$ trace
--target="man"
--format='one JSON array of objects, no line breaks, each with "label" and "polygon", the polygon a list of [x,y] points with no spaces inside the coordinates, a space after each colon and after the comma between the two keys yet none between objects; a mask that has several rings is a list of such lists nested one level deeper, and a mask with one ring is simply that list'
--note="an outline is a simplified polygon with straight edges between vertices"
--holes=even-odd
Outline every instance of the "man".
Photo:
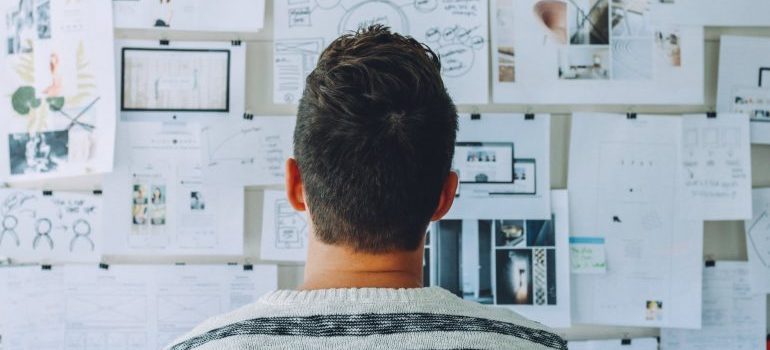
[{"label": "man", "polygon": [[289,201],[295,209],[309,212],[311,229],[304,283],[297,291],[277,291],[263,297],[257,302],[226,315],[207,321],[169,349],[457,349],[566,349],[565,342],[542,326],[505,309],[487,307],[463,300],[440,288],[421,288],[425,232],[430,221],[442,218],[451,207],[458,182],[457,175],[450,171],[457,128],[457,112],[440,76],[440,60],[431,50],[413,39],[390,33],[386,27],[374,26],[338,38],[322,53],[317,66],[307,79],[305,91],[299,105],[294,144],[295,159],[286,161],[286,184]]}]

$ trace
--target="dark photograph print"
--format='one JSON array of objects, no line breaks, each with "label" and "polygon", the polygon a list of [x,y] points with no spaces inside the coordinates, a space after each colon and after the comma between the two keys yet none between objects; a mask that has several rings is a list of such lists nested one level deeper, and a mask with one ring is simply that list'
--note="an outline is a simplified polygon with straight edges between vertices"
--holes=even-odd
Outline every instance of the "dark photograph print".
[{"label": "dark photograph print", "polygon": [[528,249],[512,249],[508,250],[496,250],[496,261],[497,269],[496,288],[497,304],[533,305],[532,260],[532,251]]},{"label": "dark photograph print", "polygon": [[58,168],[59,164],[67,161],[68,155],[68,137],[69,135],[67,130],[61,130],[37,133],[21,133],[9,134],[10,171],[12,175],[46,173],[54,171]]}]

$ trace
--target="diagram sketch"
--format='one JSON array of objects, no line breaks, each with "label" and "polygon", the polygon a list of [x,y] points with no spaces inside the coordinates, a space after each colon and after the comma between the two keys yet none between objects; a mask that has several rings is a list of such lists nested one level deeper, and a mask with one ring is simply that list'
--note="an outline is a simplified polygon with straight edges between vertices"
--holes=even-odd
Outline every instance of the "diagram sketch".
[{"label": "diagram sketch", "polygon": [[248,185],[275,185],[284,183],[285,162],[293,153],[293,134],[296,118],[292,117],[275,117],[259,116],[249,120],[212,122],[202,127],[201,135],[202,141],[202,167],[205,179],[210,179],[214,183]]},{"label": "diagram sketch", "polygon": [[114,109],[117,100],[113,88],[115,83],[111,10],[110,3],[96,0],[60,1],[21,0],[4,2],[0,9],[6,20],[0,27],[0,36],[5,40],[4,55],[0,56],[0,69],[4,70],[4,80],[0,92],[4,96],[0,108],[5,128],[5,141],[0,144],[0,151],[6,154],[7,163],[0,166],[0,178],[13,181],[23,179],[37,179],[107,172],[112,169],[115,126]]},{"label": "diagram sketch", "polygon": [[671,104],[698,103],[702,102],[703,30],[687,27],[681,27],[658,21],[652,7],[652,0],[494,0],[492,12],[493,100],[498,103],[591,104],[631,103],[650,104],[665,102]]},{"label": "diagram sketch", "polygon": [[193,0],[112,0],[116,28],[149,29],[188,31],[245,32],[256,32],[262,29],[264,22],[265,0],[231,0],[224,2],[212,2]]},{"label": "diagram sketch", "polygon": [[101,198],[95,195],[68,193],[2,189],[0,193],[0,214],[2,218],[2,231],[0,231],[0,254],[24,261],[86,262],[99,260],[100,253]]},{"label": "diagram sketch", "polygon": [[437,0],[302,0],[287,2],[277,2],[274,9],[274,30],[276,34],[273,97],[275,103],[296,103],[301,95],[304,79],[314,67],[318,56],[325,46],[340,35],[376,24],[382,24],[401,34],[412,36],[428,45],[441,58],[443,75],[450,94],[457,103],[485,103],[488,98],[487,80],[488,56],[487,14],[488,8],[487,1],[477,0],[463,1]]},{"label": "diagram sketch", "polygon": [[265,260],[290,261],[305,261],[306,256],[309,227],[306,213],[296,211],[290,204],[284,191],[266,190],[264,194],[263,205],[263,220],[261,240],[261,258]]}]

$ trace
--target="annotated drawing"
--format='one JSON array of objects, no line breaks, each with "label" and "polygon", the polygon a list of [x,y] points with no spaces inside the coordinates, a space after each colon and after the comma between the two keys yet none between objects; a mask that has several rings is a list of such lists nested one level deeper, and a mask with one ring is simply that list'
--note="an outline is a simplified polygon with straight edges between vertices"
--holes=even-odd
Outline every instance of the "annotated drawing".
[{"label": "annotated drawing", "polygon": [[458,1],[447,0],[302,0],[300,1],[276,2],[274,10],[274,31],[277,35],[274,50],[274,80],[273,99],[275,103],[296,103],[301,96],[305,78],[313,68],[322,49],[342,34],[375,24],[387,25],[395,32],[412,36],[428,45],[442,59],[442,73],[450,94],[457,103],[485,103],[488,98],[488,69],[487,1],[481,0]]}]

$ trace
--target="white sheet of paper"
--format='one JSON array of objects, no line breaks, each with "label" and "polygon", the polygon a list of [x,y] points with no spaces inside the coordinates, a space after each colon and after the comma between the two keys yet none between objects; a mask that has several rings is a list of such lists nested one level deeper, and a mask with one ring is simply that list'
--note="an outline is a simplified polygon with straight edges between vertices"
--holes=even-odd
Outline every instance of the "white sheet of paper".
[{"label": "white sheet of paper", "polygon": [[280,185],[284,183],[286,160],[293,155],[293,132],[296,121],[296,117],[256,117],[252,120],[220,121],[206,123],[202,128],[201,135],[202,146],[201,147],[204,178],[214,183],[225,184],[237,184],[248,186]]},{"label": "white sheet of paper", "polygon": [[608,272],[603,275],[572,275],[573,321],[579,323],[632,326],[700,328],[701,294],[692,295],[701,285],[703,230],[702,221],[686,219],[682,213],[681,158],[682,118],[667,116],[641,116],[630,120],[624,115],[578,113],[573,115],[569,162],[568,187],[570,192],[571,236],[599,236],[605,238]]},{"label": "white sheet of paper", "polygon": [[698,330],[661,329],[661,350],[714,350],[729,349],[742,350],[765,349],[766,327],[766,294],[752,291],[749,275],[749,265],[745,262],[724,262],[718,261],[714,267],[705,267],[703,274],[703,315],[702,328]]},{"label": "white sheet of paper", "polygon": [[113,10],[115,27],[122,29],[147,29],[151,28],[168,30],[195,31],[250,32],[259,32],[264,26],[265,5],[264,0],[238,0],[216,1],[184,0],[163,1],[149,0],[113,0]]},{"label": "white sheet of paper", "polygon": [[770,39],[766,38],[730,36],[721,36],[718,83],[717,106],[718,112],[736,112],[748,114],[751,119],[751,143],[770,144]]},{"label": "white sheet of paper", "polygon": [[751,274],[752,286],[756,292],[770,294],[770,188],[753,189],[753,219],[745,221],[745,226],[749,268]]},{"label": "white sheet of paper", "polygon": [[605,241],[603,237],[569,237],[571,274],[604,274],[607,270],[607,265],[605,247]]},{"label": "white sheet of paper", "polygon": [[0,269],[0,292],[4,297],[0,302],[0,321],[2,325],[3,344],[10,349],[80,349],[91,348],[160,349],[208,318],[231,311],[254,301],[263,294],[277,288],[277,270],[276,266],[258,265],[246,272],[242,266],[208,265],[175,266],[171,265],[111,265],[107,270],[92,266],[54,266],[52,270],[42,270],[38,267],[17,267]]},{"label": "white sheet of paper", "polygon": [[[604,0],[591,1],[493,0],[491,13],[493,101],[497,103],[540,104],[699,104],[703,102],[704,43],[702,27],[689,27],[657,23],[644,2],[640,6],[623,2]],[[592,23],[606,23],[604,28]]]},{"label": "white sheet of paper", "polygon": [[686,115],[683,120],[682,163],[684,167],[684,194],[688,212],[696,217],[705,220],[738,220],[751,218],[751,166],[749,118],[745,114],[717,114],[717,118],[709,118],[705,115]]},{"label": "white sheet of paper", "polygon": [[524,219],[513,214],[492,219],[450,219],[437,222],[431,226],[429,252],[429,284],[441,287],[467,300],[508,308],[529,318],[552,327],[566,328],[570,326],[570,284],[568,240],[568,200],[566,190],[551,191],[554,219]]},{"label": "white sheet of paper", "polygon": [[231,120],[245,116],[246,44],[236,45],[225,42],[213,42],[171,41],[164,45],[158,41],[136,40],[123,40],[116,42],[114,55],[117,68],[115,72],[120,96],[120,112],[121,120],[140,121],[178,121]]},{"label": "white sheet of paper", "polygon": [[567,347],[571,350],[658,350],[658,342],[656,338],[638,338],[636,339],[631,339],[631,344],[623,344],[623,340],[619,339],[605,340],[571,341],[568,342]]},{"label": "white sheet of paper", "polygon": [[260,258],[264,260],[287,261],[305,261],[307,256],[308,233],[310,228],[307,214],[303,212],[297,212],[289,203],[285,191],[267,190],[264,193]]},{"label": "white sheet of paper", "polygon": [[113,50],[114,43],[110,2],[99,0],[61,1],[42,1],[3,1],[0,10],[7,24],[0,26],[0,35],[3,39],[3,53],[0,57],[0,122],[3,126],[0,147],[0,179],[7,181],[37,180],[49,178],[111,172],[113,164],[116,101]]},{"label": "white sheet of paper", "polygon": [[104,178],[105,213],[111,220],[110,234],[105,237],[106,243],[105,252],[109,254],[121,254],[196,255],[200,254],[239,255],[243,253],[244,216],[244,191],[242,186],[211,184],[204,179],[200,164],[200,128],[197,124],[149,122],[121,122],[115,172]]},{"label": "white sheet of paper", "polygon": [[0,189],[0,256],[8,257],[18,262],[35,262],[56,263],[79,262],[98,262],[101,256],[102,242],[102,225],[103,209],[101,196],[79,193],[51,192],[50,195],[41,191],[10,189]]},{"label": "white sheet of paper", "polygon": [[656,19],[666,22],[688,25],[717,26],[770,26],[770,18],[764,14],[770,13],[770,2],[763,0],[732,0],[728,1],[722,0],[662,0],[651,2],[652,11]]},{"label": "white sheet of paper", "polygon": [[488,4],[487,0],[447,1],[390,1],[341,0],[337,1],[279,1],[274,2],[274,28],[275,38],[273,72],[273,103],[297,103],[302,94],[306,77],[314,68],[321,51],[340,35],[363,26],[380,23],[388,26],[395,32],[411,36],[428,45],[441,57],[444,82],[456,104],[483,103],[488,102]]},{"label": "white sheet of paper", "polygon": [[477,147],[457,146],[453,168],[463,179],[470,166],[477,167],[469,171],[479,170],[483,166],[499,163],[508,164],[509,160],[485,147],[489,142],[493,145],[506,144],[513,148],[514,163],[513,167],[514,183],[460,183],[459,196],[455,198],[454,204],[445,219],[489,219],[513,217],[550,220],[551,211],[550,190],[550,114],[538,114],[531,120],[526,120],[524,114],[483,114],[479,120],[472,120],[471,115],[463,114],[459,117],[458,145],[469,144],[482,144]]}]

